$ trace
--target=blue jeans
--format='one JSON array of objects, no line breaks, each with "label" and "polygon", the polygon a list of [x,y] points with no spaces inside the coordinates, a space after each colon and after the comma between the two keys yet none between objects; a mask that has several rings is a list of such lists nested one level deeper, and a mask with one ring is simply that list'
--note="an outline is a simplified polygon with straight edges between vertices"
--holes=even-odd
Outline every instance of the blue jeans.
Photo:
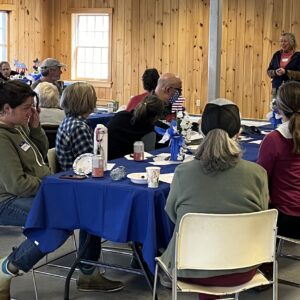
[{"label": "blue jeans", "polygon": [[[0,225],[24,226],[34,198],[27,198],[13,197],[0,202]],[[40,251],[38,247],[34,243],[27,239],[9,255],[8,260],[11,262],[21,270],[27,272],[41,259],[47,254]],[[88,246],[82,258],[88,260],[97,261],[99,258],[101,250],[101,238],[97,236],[92,235]],[[87,234],[87,233],[81,229],[80,234],[80,239],[79,252],[84,244]],[[80,266],[84,273],[90,273],[95,269],[91,266],[83,264]]]},{"label": "blue jeans", "polygon": [[34,198],[32,197],[27,198],[17,197],[13,196],[15,197],[8,198],[10,199],[0,201],[0,225],[22,226],[24,226],[30,209]]},{"label": "blue jeans", "polygon": [[[8,256],[8,260],[19,269],[25,272],[27,272],[41,259],[47,254],[40,251],[38,247],[33,242],[27,239]],[[98,260],[100,255],[101,249],[101,238],[97,236],[91,235],[91,238],[87,248],[82,258],[87,260],[96,261]],[[81,264],[80,268],[84,274],[91,274],[95,268],[93,266]],[[85,241],[87,233],[81,229],[80,234],[80,239],[79,252],[82,247]]]}]

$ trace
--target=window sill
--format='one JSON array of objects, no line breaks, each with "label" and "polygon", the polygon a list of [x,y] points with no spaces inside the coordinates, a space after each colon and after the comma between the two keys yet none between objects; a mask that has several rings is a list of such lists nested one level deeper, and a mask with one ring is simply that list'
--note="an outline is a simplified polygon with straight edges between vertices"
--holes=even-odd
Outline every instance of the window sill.
[{"label": "window sill", "polygon": [[71,84],[77,82],[85,82],[89,83],[95,87],[96,88],[111,88],[112,86],[112,82],[105,82],[94,80],[84,80],[80,79],[82,80],[64,80],[65,83],[67,83]]}]

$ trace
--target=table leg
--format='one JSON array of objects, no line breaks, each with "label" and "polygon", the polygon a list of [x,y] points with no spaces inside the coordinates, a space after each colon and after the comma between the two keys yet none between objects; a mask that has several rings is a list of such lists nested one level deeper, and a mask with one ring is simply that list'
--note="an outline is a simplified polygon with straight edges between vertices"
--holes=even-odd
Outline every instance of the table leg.
[{"label": "table leg", "polygon": [[82,248],[78,253],[77,257],[72,265],[66,278],[65,284],[64,299],[65,300],[69,300],[69,294],[70,282],[72,275],[74,272],[81,259],[81,258],[86,250],[90,240],[90,235],[88,232],[86,240]]},{"label": "table leg", "polygon": [[[154,278],[153,274],[150,271],[148,267],[143,258],[141,249],[140,248],[138,245],[138,243],[133,243],[135,242],[131,243],[130,243],[135,256],[143,272],[149,287],[152,292],[153,292]],[[157,300],[157,295],[155,295],[155,299]]]}]

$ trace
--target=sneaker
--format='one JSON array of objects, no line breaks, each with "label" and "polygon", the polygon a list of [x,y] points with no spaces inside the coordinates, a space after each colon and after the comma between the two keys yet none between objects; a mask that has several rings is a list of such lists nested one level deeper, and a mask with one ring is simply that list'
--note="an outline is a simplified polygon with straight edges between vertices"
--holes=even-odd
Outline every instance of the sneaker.
[{"label": "sneaker", "polygon": [[11,280],[14,276],[12,274],[8,274],[5,272],[6,268],[7,261],[7,257],[5,257],[0,259],[0,300],[10,300],[10,284]]},{"label": "sneaker", "polygon": [[95,268],[95,271],[90,275],[86,275],[81,272],[80,273],[79,278],[77,281],[77,289],[80,291],[90,291],[109,292],[113,292],[118,291],[123,289],[124,287],[123,283],[119,281],[113,281],[108,279],[101,275],[98,268]]},{"label": "sneaker", "polygon": [[161,285],[169,289],[173,288],[172,287],[172,281],[170,279],[165,273],[159,272],[158,275],[160,282]]}]

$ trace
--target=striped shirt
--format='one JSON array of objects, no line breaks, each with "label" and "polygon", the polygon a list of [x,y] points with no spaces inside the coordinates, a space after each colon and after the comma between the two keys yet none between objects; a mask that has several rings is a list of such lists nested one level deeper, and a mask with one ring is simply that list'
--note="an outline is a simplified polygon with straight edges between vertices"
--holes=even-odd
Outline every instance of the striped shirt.
[{"label": "striped shirt", "polygon": [[76,158],[80,155],[86,153],[93,153],[93,131],[89,126],[84,118],[80,116],[75,117],[73,116],[66,116],[60,126],[59,126],[56,138],[56,152],[59,164],[64,171],[72,169],[73,163]]}]

